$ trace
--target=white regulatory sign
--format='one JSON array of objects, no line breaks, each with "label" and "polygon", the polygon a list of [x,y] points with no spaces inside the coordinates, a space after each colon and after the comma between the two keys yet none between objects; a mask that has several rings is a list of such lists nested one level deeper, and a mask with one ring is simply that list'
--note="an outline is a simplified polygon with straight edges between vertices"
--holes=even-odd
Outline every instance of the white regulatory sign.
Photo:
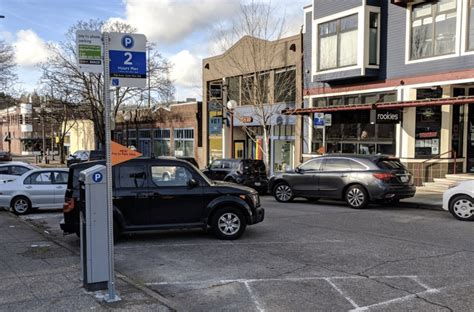
[{"label": "white regulatory sign", "polygon": [[103,49],[102,36],[101,32],[96,31],[92,31],[78,30],[76,33],[76,45],[77,61],[80,72],[103,73]]}]

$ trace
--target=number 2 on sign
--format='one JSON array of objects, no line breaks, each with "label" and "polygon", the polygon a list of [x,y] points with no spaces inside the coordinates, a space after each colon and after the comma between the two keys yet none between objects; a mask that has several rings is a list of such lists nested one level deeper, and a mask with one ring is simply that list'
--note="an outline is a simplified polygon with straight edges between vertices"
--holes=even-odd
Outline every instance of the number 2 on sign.
[{"label": "number 2 on sign", "polygon": [[124,65],[133,65],[131,61],[132,59],[132,53],[128,52],[125,52],[124,55],[128,58],[124,61]]}]

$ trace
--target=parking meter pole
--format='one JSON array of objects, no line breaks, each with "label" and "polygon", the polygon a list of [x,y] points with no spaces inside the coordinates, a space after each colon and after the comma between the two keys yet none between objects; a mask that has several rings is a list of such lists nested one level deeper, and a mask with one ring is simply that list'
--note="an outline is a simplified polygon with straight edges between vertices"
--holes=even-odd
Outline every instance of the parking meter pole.
[{"label": "parking meter pole", "polygon": [[108,231],[108,244],[109,270],[108,293],[106,296],[105,301],[109,302],[113,302],[121,300],[117,295],[115,291],[114,257],[113,232],[113,222],[112,183],[111,145],[111,112],[110,89],[109,87],[110,83],[110,67],[109,50],[110,38],[109,33],[105,32],[103,33],[104,55],[104,109],[105,136],[106,158],[106,174],[107,196],[107,209]]}]

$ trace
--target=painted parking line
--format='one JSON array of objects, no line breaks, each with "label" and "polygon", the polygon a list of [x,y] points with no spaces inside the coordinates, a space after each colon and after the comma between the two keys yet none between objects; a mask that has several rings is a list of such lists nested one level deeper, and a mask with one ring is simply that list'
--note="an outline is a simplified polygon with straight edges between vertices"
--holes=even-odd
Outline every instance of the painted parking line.
[{"label": "painted parking line", "polygon": [[119,245],[115,246],[115,250],[126,249],[132,249],[148,247],[185,247],[208,246],[217,246],[221,245],[230,246],[242,246],[249,245],[247,246],[260,245],[309,245],[313,244],[336,243],[343,243],[343,240],[323,240],[317,241],[311,240],[313,241],[282,241],[260,242],[220,242],[198,243],[179,243],[171,244],[167,243],[159,244],[152,243],[148,244],[143,244],[123,245]]},{"label": "painted parking line", "polygon": [[[426,283],[422,282],[418,276],[414,275],[382,275],[380,276],[376,275],[367,277],[363,276],[358,276],[350,275],[348,276],[312,277],[300,277],[278,278],[246,279],[233,279],[211,280],[180,281],[172,282],[154,282],[144,283],[148,286],[166,286],[189,285],[200,285],[204,284],[215,285],[222,285],[232,283],[239,283],[244,284],[256,308],[260,312],[264,312],[265,310],[257,295],[252,288],[252,283],[281,282],[319,281],[324,280],[341,296],[354,307],[349,311],[357,312],[370,310],[372,308],[410,300],[422,295],[432,293],[438,293],[444,288],[431,288]],[[392,279],[405,278],[414,281],[426,290],[424,291],[380,302],[365,306],[360,306],[340,287],[333,282],[336,280],[361,279],[383,279],[381,278]]]}]

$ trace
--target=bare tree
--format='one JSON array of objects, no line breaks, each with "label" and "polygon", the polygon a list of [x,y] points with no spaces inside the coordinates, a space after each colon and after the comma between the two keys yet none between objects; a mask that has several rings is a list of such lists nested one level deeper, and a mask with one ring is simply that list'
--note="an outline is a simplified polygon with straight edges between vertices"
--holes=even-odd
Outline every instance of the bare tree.
[{"label": "bare tree", "polygon": [[[43,82],[49,85],[55,85],[55,88],[64,90],[60,94],[65,94],[65,89],[74,98],[83,105],[87,105],[90,112],[90,116],[95,125],[96,145],[102,146],[105,142],[104,106],[103,91],[103,74],[81,73],[76,65],[76,58],[77,54],[75,40],[76,30],[85,30],[111,32],[132,33],[137,32],[134,28],[127,24],[120,22],[106,23],[100,20],[91,20],[86,22],[80,21],[70,28],[66,36],[66,40],[58,45],[49,45],[52,55],[42,67],[43,74],[42,78]],[[117,88],[114,93],[115,97],[111,114],[114,119],[122,105],[129,104],[136,104],[146,98],[148,103],[166,101],[175,94],[172,82],[169,78],[170,64],[161,54],[154,50],[153,44],[148,44],[149,58],[147,69],[148,85],[147,89],[125,87]]]},{"label": "bare tree", "polygon": [[16,64],[15,64],[13,47],[2,40],[0,40],[0,86],[3,88],[5,93],[9,87],[15,82],[17,77],[15,71]]},{"label": "bare tree", "polygon": [[[251,126],[242,126],[247,136],[253,140],[261,151],[266,165],[269,170],[270,156],[269,148],[272,126],[279,115],[289,102],[295,102],[296,88],[296,74],[295,66],[287,63],[289,51],[289,46],[277,44],[285,34],[285,18],[281,16],[276,7],[270,4],[252,0],[241,4],[235,19],[217,29],[217,48],[221,53],[226,50],[221,66],[217,69],[223,77],[241,76],[238,83],[240,87],[240,104],[251,107],[252,113],[252,119],[258,123],[259,127]],[[229,79],[225,79],[228,91],[227,96],[223,101],[224,106],[228,100],[234,99],[231,93]],[[239,50],[232,48],[237,40],[239,40]],[[258,144],[259,136],[264,144]],[[235,118],[244,118],[236,113]],[[281,69],[279,73],[275,73],[277,69]],[[238,93],[235,97],[239,97]]]}]

